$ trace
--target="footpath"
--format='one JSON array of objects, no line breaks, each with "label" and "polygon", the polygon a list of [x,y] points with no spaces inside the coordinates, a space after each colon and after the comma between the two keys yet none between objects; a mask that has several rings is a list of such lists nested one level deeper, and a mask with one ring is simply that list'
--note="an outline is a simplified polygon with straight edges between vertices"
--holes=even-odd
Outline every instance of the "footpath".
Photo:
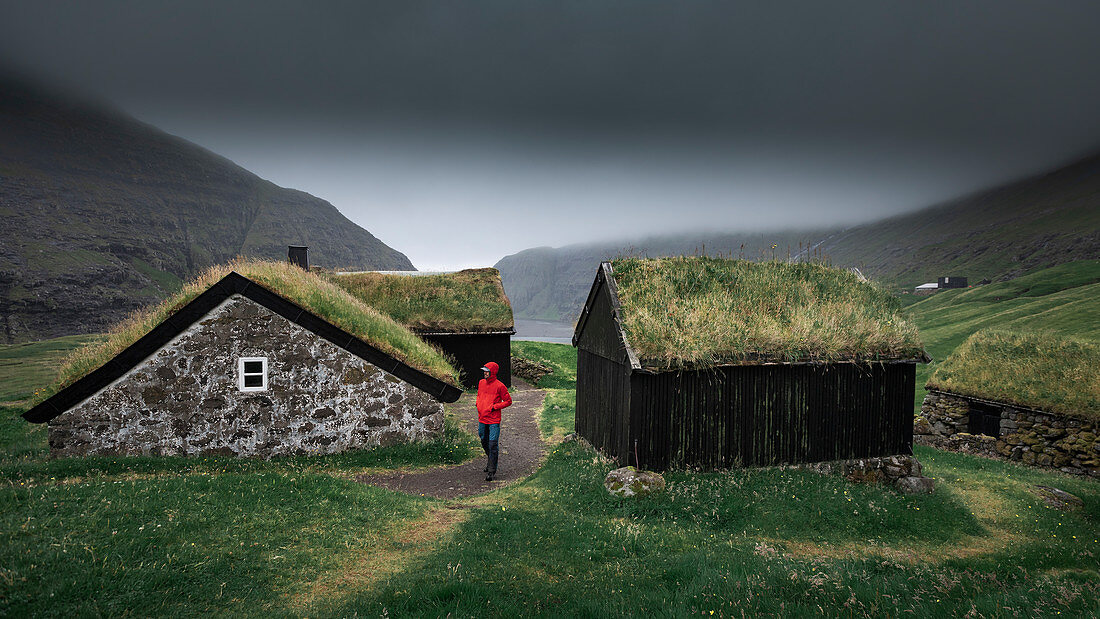
[{"label": "footpath", "polygon": [[[536,413],[542,405],[546,392],[535,388],[515,376],[510,392],[514,403],[502,411],[499,465],[494,481],[486,483],[484,469],[486,459],[477,448],[480,456],[468,463],[447,467],[418,471],[361,475],[355,479],[360,482],[410,494],[430,496],[445,499],[466,497],[484,493],[527,477],[537,469],[543,458],[544,446],[536,420]],[[477,416],[474,406],[475,394],[465,393],[452,407],[459,412],[463,426],[476,437],[477,431]]]}]

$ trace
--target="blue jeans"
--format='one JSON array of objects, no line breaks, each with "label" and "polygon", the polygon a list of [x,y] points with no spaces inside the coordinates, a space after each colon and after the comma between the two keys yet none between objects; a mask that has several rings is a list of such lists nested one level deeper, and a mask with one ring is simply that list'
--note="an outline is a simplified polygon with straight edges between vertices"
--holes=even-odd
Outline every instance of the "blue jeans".
[{"label": "blue jeans", "polygon": [[500,428],[500,424],[487,424],[478,422],[478,433],[483,448],[488,458],[488,469],[490,473],[495,473],[497,469],[498,459],[498,444]]}]

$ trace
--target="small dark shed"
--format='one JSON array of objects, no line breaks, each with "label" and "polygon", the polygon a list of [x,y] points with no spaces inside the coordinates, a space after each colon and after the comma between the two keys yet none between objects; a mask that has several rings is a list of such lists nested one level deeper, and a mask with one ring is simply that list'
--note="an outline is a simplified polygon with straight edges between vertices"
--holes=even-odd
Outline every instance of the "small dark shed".
[{"label": "small dark shed", "polygon": [[510,339],[515,333],[512,309],[502,286],[499,271],[490,267],[449,272],[430,272],[410,271],[334,273],[333,281],[359,299],[386,314],[441,350],[455,362],[464,388],[475,388],[482,375],[481,368],[487,361],[494,361],[500,366],[499,379],[511,387]]},{"label": "small dark shed", "polygon": [[[674,356],[652,356],[654,335],[645,331],[642,318],[650,317],[686,328],[705,328],[699,339],[720,338],[723,325],[694,321],[693,313],[712,300],[744,293],[766,314],[773,309],[759,270],[774,269],[763,278],[794,278],[790,285],[801,290],[816,286],[820,291],[838,281],[844,286],[860,287],[851,298],[865,296],[875,303],[891,303],[875,296],[882,293],[843,271],[813,265],[759,264],[696,258],[666,259],[684,274],[636,291],[624,306],[615,269],[628,266],[635,281],[643,270],[662,273],[662,260],[627,260],[601,263],[574,333],[573,343],[578,349],[576,431],[620,463],[658,470],[674,467],[720,468],[820,461],[912,453],[915,364],[927,359],[907,324],[886,308],[882,329],[901,328],[905,347],[888,353],[878,349],[844,359],[799,357],[800,323],[790,327],[795,345],[785,361],[772,350],[743,350],[736,354],[712,354],[709,362],[676,362]],[[801,320],[796,302],[769,315],[768,320]],[[635,341],[644,342],[650,355],[634,346]],[[784,297],[776,307],[784,306],[793,297]],[[883,339],[899,340],[893,331]],[[822,301],[806,297],[807,304]]]},{"label": "small dark shed", "polygon": [[951,276],[938,277],[938,288],[943,289],[964,288],[968,287],[968,281],[967,277]]}]

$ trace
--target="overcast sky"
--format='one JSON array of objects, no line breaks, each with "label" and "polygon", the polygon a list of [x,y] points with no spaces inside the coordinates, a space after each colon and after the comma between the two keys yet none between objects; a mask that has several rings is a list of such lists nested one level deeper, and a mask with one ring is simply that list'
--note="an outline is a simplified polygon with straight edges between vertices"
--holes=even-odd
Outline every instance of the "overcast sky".
[{"label": "overcast sky", "polygon": [[1058,164],[1100,146],[1100,1],[951,2],[695,2],[689,1],[307,2],[10,2],[0,0],[0,62],[104,98],[144,121],[200,144],[283,186],[301,189],[325,199],[425,270],[481,266],[528,247],[696,229],[731,231],[851,224],[898,213]]}]

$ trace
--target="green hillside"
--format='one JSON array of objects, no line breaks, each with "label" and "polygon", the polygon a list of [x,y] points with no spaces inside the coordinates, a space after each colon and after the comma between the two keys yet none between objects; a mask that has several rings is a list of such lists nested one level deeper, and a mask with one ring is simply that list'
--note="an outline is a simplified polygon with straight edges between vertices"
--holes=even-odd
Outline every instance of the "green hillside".
[{"label": "green hillside", "polygon": [[939,363],[976,331],[990,327],[1021,332],[1050,332],[1090,341],[1100,341],[1100,259],[1069,263],[1046,269],[1009,281],[966,289],[944,290],[907,307],[906,312],[917,325],[926,350],[934,359],[933,363],[918,367],[917,382],[917,407],[925,394],[923,386]]},{"label": "green hillside", "polygon": [[[788,255],[818,258],[840,268],[856,267],[879,284],[901,291],[945,275],[968,277],[972,283],[985,279],[1003,282],[1050,266],[1100,257],[1100,153],[1047,173],[1001,186],[915,212],[843,230],[794,230],[748,233],[704,233],[526,250],[503,258],[497,264],[516,317],[574,322],[583,304],[599,262],[622,256],[654,257],[701,254],[752,259],[785,259]],[[708,222],[714,229],[731,223],[716,221]]]},{"label": "green hillside", "polygon": [[310,245],[311,262],[327,266],[369,269],[413,269],[407,258],[343,216],[333,205],[309,194],[276,186],[220,156],[122,114],[0,76],[0,275],[0,343],[15,343],[81,333],[102,332],[134,311],[164,298],[207,267],[241,256],[285,260],[287,244]]}]

